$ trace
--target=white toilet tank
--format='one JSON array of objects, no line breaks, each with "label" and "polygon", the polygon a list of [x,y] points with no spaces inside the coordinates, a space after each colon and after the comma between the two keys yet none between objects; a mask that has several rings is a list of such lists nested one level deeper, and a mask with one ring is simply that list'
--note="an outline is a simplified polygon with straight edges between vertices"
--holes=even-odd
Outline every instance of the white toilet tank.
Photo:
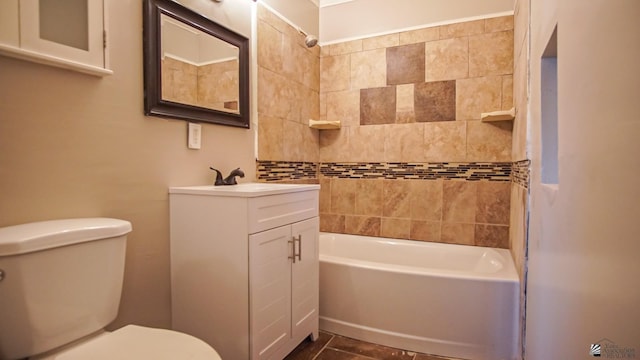
[{"label": "white toilet tank", "polygon": [[0,359],[17,359],[38,354],[66,344],[101,329],[114,320],[117,314],[122,286],[126,246],[126,236],[132,229],[130,221],[106,218],[82,218],[39,222],[0,228]]}]

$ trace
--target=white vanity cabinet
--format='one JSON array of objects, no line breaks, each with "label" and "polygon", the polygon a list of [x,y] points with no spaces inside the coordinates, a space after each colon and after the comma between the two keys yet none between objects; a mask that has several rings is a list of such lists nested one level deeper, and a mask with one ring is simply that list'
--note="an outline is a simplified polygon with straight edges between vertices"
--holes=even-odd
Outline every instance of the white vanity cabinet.
[{"label": "white vanity cabinet", "polygon": [[282,359],[310,334],[316,340],[318,335],[318,247],[319,225],[318,217],[319,185],[301,185],[250,183],[231,186],[176,187],[170,189],[170,237],[173,329],[197,336],[210,344],[226,359]]},{"label": "white vanity cabinet", "polygon": [[0,5],[0,54],[21,59],[69,69],[99,76],[113,74],[108,68],[108,60],[106,48],[106,29],[105,8],[107,0],[1,0]]}]

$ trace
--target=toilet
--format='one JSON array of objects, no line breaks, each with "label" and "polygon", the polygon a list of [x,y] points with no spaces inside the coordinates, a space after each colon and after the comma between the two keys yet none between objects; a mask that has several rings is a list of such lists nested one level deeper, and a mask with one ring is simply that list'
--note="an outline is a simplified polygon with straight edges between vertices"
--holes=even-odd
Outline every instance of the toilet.
[{"label": "toilet", "polygon": [[109,218],[81,218],[39,222],[0,228],[0,359],[59,360],[165,359],[216,360],[221,359],[217,352],[203,341],[190,335],[174,331],[133,325],[128,325],[112,332],[105,331],[104,327],[114,320],[118,312],[123,280],[127,234],[132,230],[131,222]]}]

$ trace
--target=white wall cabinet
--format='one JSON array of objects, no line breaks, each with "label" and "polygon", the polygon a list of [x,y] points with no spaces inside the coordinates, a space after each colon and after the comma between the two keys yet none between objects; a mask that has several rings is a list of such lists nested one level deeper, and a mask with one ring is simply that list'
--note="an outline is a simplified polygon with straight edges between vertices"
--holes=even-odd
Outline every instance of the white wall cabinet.
[{"label": "white wall cabinet", "polygon": [[241,184],[234,186],[211,186],[170,188],[172,312],[173,329],[195,335],[211,344],[224,359],[282,359],[308,336],[318,339],[318,241],[319,231],[318,208],[319,185],[258,184]]},{"label": "white wall cabinet", "polygon": [[108,67],[108,57],[106,37],[106,0],[1,0],[0,5],[0,54],[21,59],[69,69],[98,76],[113,74]]}]

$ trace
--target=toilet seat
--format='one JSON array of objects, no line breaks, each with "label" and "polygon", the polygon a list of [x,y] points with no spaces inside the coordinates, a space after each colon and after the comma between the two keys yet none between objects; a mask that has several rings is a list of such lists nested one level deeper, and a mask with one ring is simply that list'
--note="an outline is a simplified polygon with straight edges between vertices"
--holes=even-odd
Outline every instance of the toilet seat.
[{"label": "toilet seat", "polygon": [[190,335],[170,330],[151,328],[134,325],[128,325],[111,333],[107,333],[56,354],[54,358],[58,360],[111,360],[115,359],[122,360],[140,360],[144,359],[163,360],[173,360],[177,359],[188,360],[222,360],[217,352],[210,346],[203,341]]}]

